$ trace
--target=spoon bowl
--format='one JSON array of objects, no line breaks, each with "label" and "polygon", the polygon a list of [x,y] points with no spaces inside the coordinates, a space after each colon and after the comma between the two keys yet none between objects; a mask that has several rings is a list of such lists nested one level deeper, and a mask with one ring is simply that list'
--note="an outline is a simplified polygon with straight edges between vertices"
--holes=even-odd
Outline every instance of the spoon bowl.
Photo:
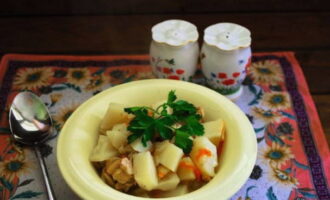
[{"label": "spoon bowl", "polygon": [[42,143],[50,136],[51,132],[52,125],[52,121],[47,108],[43,102],[37,96],[30,92],[20,92],[15,98],[11,106],[9,116],[9,122],[11,131],[15,140],[21,143],[28,145],[37,145]]},{"label": "spoon bowl", "polygon": [[55,199],[51,185],[48,176],[47,169],[45,166],[45,162],[40,152],[39,145],[43,143],[48,139],[52,132],[52,120],[46,106],[39,97],[34,94],[30,92],[22,92],[16,95],[11,106],[9,114],[9,123],[11,132],[14,139],[18,142],[26,145],[33,146],[41,168],[43,175],[47,191],[48,199],[51,200]]}]

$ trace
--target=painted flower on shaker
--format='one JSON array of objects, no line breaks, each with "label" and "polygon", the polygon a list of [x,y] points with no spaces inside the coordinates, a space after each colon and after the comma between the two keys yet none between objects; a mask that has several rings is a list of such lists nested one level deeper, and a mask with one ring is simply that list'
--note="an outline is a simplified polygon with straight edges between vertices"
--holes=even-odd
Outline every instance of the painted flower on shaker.
[{"label": "painted flower on shaker", "polygon": [[256,62],[252,63],[249,69],[251,75],[253,79],[256,84],[272,84],[274,85],[282,81],[283,79],[283,74],[280,66],[277,62],[269,60],[265,60],[265,61]]},{"label": "painted flower on shaker", "polygon": [[232,75],[232,77],[236,78],[239,77],[241,73],[239,72],[234,72]]},{"label": "painted flower on shaker", "polygon": [[69,82],[76,85],[83,85],[87,84],[90,78],[90,73],[88,69],[86,68],[70,68],[66,76]]},{"label": "painted flower on shaker", "polygon": [[289,147],[283,145],[283,146],[275,142],[273,142],[271,146],[268,146],[260,152],[260,156],[262,160],[268,164],[273,167],[280,167],[286,163],[289,160],[293,158],[294,158],[294,156],[291,151]]},{"label": "painted flower on shaker", "polygon": [[12,180],[14,177],[22,175],[28,173],[30,170],[32,165],[30,163],[25,160],[24,156],[17,156],[7,160],[1,161],[0,164],[0,176],[4,177],[9,180]]},{"label": "painted flower on shaker", "polygon": [[262,103],[265,107],[266,106],[271,109],[280,109],[284,110],[291,107],[290,98],[288,94],[289,93],[281,92],[270,92],[268,93],[264,93],[264,94],[262,98]]},{"label": "painted flower on shaker", "polygon": [[55,122],[55,124],[57,124],[61,126],[62,127],[67,119],[68,119],[75,110],[79,105],[77,104],[71,104],[71,105],[60,108],[57,112],[53,118]]},{"label": "painted flower on shaker", "polygon": [[223,81],[222,80],[222,84],[224,84],[226,86],[230,86],[236,84],[236,81],[233,79],[227,79]]},{"label": "painted flower on shaker", "polygon": [[225,73],[218,73],[218,78],[223,79],[227,78],[227,74]]},{"label": "painted flower on shaker", "polygon": [[172,72],[172,68],[164,67],[163,68],[163,73],[167,74],[171,74]]},{"label": "painted flower on shaker", "polygon": [[183,69],[177,69],[176,72],[176,74],[180,75],[184,74],[185,70]]},{"label": "painted flower on shaker", "polygon": [[19,71],[18,72],[14,79],[14,86],[18,88],[23,90],[26,89],[31,90],[39,88],[43,86],[47,86],[50,82],[53,75],[53,72],[51,68],[26,68]]},{"label": "painted flower on shaker", "polygon": [[168,79],[179,80],[180,80],[180,77],[176,75],[171,75],[167,77]]},{"label": "painted flower on shaker", "polygon": [[280,113],[270,110],[266,110],[262,108],[257,107],[253,107],[252,109],[252,113],[256,118],[261,120],[268,124],[269,123],[279,122],[282,116]]}]

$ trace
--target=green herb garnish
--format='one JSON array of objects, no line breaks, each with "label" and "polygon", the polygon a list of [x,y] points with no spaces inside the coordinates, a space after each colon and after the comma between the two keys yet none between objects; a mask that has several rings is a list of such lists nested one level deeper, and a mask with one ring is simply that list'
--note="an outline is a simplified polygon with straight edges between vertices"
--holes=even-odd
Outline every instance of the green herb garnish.
[{"label": "green herb garnish", "polygon": [[[192,146],[192,141],[191,136],[200,136],[204,134],[204,126],[200,123],[201,115],[197,113],[197,108],[192,104],[183,100],[177,100],[177,98],[174,91],[170,91],[166,102],[154,109],[150,107],[132,107],[123,109],[126,112],[135,116],[127,128],[132,134],[127,138],[129,144],[141,137],[141,141],[145,147],[148,141],[173,139],[171,138],[175,137],[175,145],[181,148],[186,153],[190,153]],[[168,113],[167,108],[171,108],[174,113]],[[177,128],[172,125],[180,124],[181,126]]]}]

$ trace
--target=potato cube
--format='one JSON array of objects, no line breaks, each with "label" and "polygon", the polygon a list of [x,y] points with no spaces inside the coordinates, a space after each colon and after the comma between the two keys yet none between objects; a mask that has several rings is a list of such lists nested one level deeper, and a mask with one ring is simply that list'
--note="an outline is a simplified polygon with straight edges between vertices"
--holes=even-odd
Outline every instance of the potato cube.
[{"label": "potato cube", "polygon": [[144,146],[141,140],[143,139],[141,137],[137,139],[130,144],[130,145],[135,151],[140,152],[144,152],[150,150],[152,148],[152,144],[151,141],[149,141],[147,142],[147,146]]},{"label": "potato cube", "polygon": [[159,165],[159,157],[161,154],[161,153],[169,142],[169,140],[165,140],[161,142],[156,142],[154,146],[155,146],[154,157],[154,159],[156,166]]},{"label": "potato cube", "polygon": [[107,130],[111,130],[115,124],[124,123],[129,123],[129,122],[133,117],[133,115],[126,113],[124,110],[125,107],[129,107],[124,105],[116,103],[110,103],[107,111],[101,122],[100,127],[100,132],[103,134],[105,134]]},{"label": "potato cube", "polygon": [[171,171],[176,172],[178,165],[181,159],[184,154],[182,150],[182,149],[171,143],[166,143],[159,155],[158,160],[159,158],[159,163],[171,170]]},{"label": "potato cube", "polygon": [[127,129],[128,125],[125,123],[118,123],[120,124],[115,124],[112,129],[112,130],[121,132],[125,134],[128,134],[129,132]]},{"label": "potato cube", "polygon": [[117,130],[109,130],[111,131],[107,131],[106,134],[109,138],[112,145],[113,146],[118,150],[128,144],[127,137],[129,136],[129,132],[121,132]]},{"label": "potato cube", "polygon": [[90,161],[96,162],[97,161],[102,161],[106,160],[110,158],[118,155],[118,153],[114,147],[112,145],[108,137],[103,135],[100,135],[98,139],[98,143],[97,144],[94,148],[90,156]]},{"label": "potato cube", "polygon": [[205,135],[204,133],[204,137],[205,136],[217,147],[222,139],[224,134],[225,128],[224,124],[224,120],[220,119],[212,121],[211,121],[204,123],[203,123]]},{"label": "potato cube", "polygon": [[195,172],[196,168],[197,168],[193,162],[190,157],[186,157],[182,158],[179,164],[177,172],[178,176],[179,176],[180,180],[185,181],[189,181],[194,180],[196,179]]},{"label": "potato cube", "polygon": [[155,189],[158,189],[164,191],[172,190],[177,187],[178,183],[179,185],[180,180],[176,173],[171,173],[169,174],[158,182],[158,184]]},{"label": "potato cube", "polygon": [[162,179],[163,178],[169,173],[170,173],[170,170],[162,165],[158,165],[157,168],[157,173],[158,179]]},{"label": "potato cube", "polygon": [[134,178],[139,186],[144,189],[148,191],[152,190],[153,189],[158,185],[158,181],[157,174],[152,155],[151,155],[150,151],[146,151],[146,152],[137,153],[133,155],[133,168]]},{"label": "potato cube", "polygon": [[192,150],[190,154],[190,156],[195,164],[201,172],[203,176],[209,177],[213,177],[215,174],[214,169],[217,165],[218,164],[217,159],[217,149],[215,145],[206,137],[204,136],[199,136],[201,137],[196,137],[193,141],[193,145]]}]

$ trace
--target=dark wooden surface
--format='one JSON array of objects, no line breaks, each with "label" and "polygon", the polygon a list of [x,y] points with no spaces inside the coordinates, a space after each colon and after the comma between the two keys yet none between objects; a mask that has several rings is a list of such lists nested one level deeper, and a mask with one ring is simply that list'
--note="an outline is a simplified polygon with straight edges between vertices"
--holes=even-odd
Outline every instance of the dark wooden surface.
[{"label": "dark wooden surface", "polygon": [[330,145],[330,4],[323,0],[302,1],[296,0],[289,1],[237,0],[228,0],[194,1],[181,0],[175,1],[129,0],[116,1],[106,0],[98,0],[94,1],[82,0],[34,1],[22,0],[20,1],[3,1],[0,10],[0,55],[8,53],[73,54],[133,54],[148,53],[149,44],[151,39],[150,27],[163,20],[176,18],[187,20],[197,25],[201,36],[205,27],[218,22],[234,22],[248,27],[252,33],[253,42],[252,47],[254,52],[267,51],[294,51],[303,69],[320,116],[327,138]]},{"label": "dark wooden surface", "polygon": [[325,133],[327,140],[329,148],[330,146],[330,124],[329,126],[330,118],[330,95],[328,94],[324,95],[313,95],[313,98],[316,104],[321,121],[322,122]]},{"label": "dark wooden surface", "polygon": [[190,14],[182,15],[176,14],[152,15],[127,15],[105,16],[72,16],[68,17],[64,16],[38,17],[9,17],[0,18],[0,52],[16,51],[17,52],[56,53],[60,52],[69,53],[98,53],[102,52],[113,53],[136,53],[147,52],[151,37],[150,28],[155,24],[163,20],[177,18],[188,20],[196,25],[201,35],[206,26],[219,22],[234,22],[245,26],[251,30],[253,39],[253,48],[255,51],[268,50],[322,50],[330,48],[330,12],[320,12],[312,14],[304,13],[238,13],[216,14]]},{"label": "dark wooden surface", "polygon": [[279,12],[288,11],[292,12],[303,11],[330,11],[330,5],[327,0],[311,0],[307,1],[297,0],[231,0],[160,0],[122,0],[118,1],[114,0],[32,0],[21,0],[17,1],[9,0],[2,0],[0,10],[0,15],[4,16],[21,15],[100,15],[123,14],[157,14],[180,13],[204,13],[227,12]]}]

